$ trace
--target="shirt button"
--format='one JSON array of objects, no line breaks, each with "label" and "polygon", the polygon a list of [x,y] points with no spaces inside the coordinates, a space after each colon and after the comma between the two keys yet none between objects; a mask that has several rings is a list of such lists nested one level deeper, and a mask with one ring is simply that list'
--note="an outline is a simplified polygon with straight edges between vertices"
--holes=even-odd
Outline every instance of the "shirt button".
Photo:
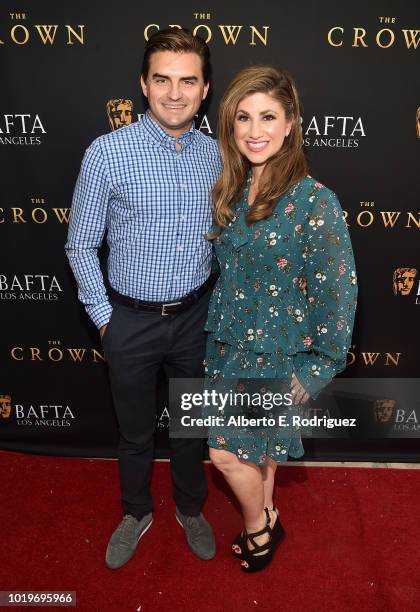
[{"label": "shirt button", "polygon": [[183,182],[180,186],[181,189],[185,189],[187,188],[187,184],[184,183]]},{"label": "shirt button", "polygon": [[178,251],[183,251],[184,249],[183,245],[178,245]]},{"label": "shirt button", "polygon": [[179,276],[175,276],[174,278],[177,282],[180,278]]},{"label": "shirt button", "polygon": [[180,217],[183,222],[186,218],[186,215],[181,215],[181,217]]}]

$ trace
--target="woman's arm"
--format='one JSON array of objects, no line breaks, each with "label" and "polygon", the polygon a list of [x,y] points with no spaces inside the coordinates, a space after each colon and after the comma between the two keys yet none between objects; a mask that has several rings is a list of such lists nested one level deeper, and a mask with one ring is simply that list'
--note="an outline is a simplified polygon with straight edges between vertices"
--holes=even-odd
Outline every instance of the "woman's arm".
[{"label": "woman's arm", "polygon": [[355,265],[350,238],[339,202],[335,194],[327,188],[318,185],[311,194],[313,205],[306,228],[306,240],[303,245],[302,254],[307,285],[308,314],[312,351],[296,353],[294,363],[296,377],[311,397],[315,397],[332,378],[346,367],[347,352],[351,341],[357,297],[357,289]]}]

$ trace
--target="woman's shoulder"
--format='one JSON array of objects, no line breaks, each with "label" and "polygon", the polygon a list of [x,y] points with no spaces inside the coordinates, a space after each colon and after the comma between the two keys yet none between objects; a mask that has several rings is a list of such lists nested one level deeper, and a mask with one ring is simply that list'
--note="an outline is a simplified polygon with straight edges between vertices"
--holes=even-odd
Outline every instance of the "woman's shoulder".
[{"label": "woman's shoulder", "polygon": [[292,187],[290,191],[303,198],[307,198],[311,202],[318,198],[331,199],[337,199],[335,192],[316,179],[309,175],[307,175],[299,181]]}]

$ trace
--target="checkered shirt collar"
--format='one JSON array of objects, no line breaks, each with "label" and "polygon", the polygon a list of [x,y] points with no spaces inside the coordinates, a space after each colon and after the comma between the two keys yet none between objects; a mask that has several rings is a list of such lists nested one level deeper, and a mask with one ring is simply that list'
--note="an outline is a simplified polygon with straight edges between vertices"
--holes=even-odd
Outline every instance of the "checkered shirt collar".
[{"label": "checkered shirt collar", "polygon": [[[175,145],[176,139],[168,134],[152,117],[149,109],[148,108],[141,121],[141,126],[152,139],[159,144],[168,148],[174,149]],[[189,130],[181,135],[178,140],[184,148],[194,142],[196,135],[194,120]]]}]

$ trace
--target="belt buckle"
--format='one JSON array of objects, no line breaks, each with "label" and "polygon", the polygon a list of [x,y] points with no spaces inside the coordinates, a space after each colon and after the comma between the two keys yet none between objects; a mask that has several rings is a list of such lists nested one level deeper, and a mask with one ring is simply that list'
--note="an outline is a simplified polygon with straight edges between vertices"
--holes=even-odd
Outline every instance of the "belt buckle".
[{"label": "belt buckle", "polygon": [[178,302],[169,303],[165,304],[162,305],[161,314],[161,316],[168,316],[169,313],[166,312],[166,307],[175,306],[179,305],[183,302],[178,301]]}]

